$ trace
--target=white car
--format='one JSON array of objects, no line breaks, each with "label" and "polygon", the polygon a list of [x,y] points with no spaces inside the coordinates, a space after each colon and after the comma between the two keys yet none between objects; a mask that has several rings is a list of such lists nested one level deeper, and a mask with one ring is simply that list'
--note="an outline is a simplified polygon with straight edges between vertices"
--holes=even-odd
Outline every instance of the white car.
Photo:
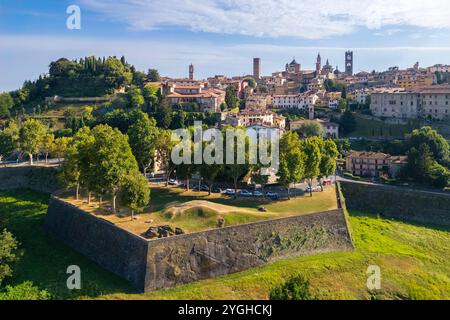
[{"label": "white car", "polygon": [[241,190],[239,193],[240,196],[247,197],[251,197],[253,195],[252,192],[251,192],[247,190]]},{"label": "white car", "polygon": [[263,197],[263,194],[259,191],[254,191],[253,194],[254,197]]},{"label": "white car", "polygon": [[226,189],[224,193],[226,195],[233,196],[235,195],[235,191],[232,189]]},{"label": "white car", "polygon": [[178,181],[175,179],[170,179],[169,181],[169,185],[178,185]]}]

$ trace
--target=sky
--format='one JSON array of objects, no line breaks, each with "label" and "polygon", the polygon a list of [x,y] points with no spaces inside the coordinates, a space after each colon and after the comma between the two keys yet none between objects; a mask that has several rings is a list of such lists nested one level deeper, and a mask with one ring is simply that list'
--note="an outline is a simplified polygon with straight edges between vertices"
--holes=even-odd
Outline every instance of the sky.
[{"label": "sky", "polygon": [[[263,76],[283,70],[286,63],[293,59],[302,64],[302,69],[313,69],[319,51],[325,64],[327,58],[331,65],[344,69],[344,54],[346,50],[354,50],[354,71],[381,71],[393,66],[410,67],[419,60],[421,66],[430,66],[438,63],[450,64],[450,1],[444,0],[266,0],[44,0],[35,1],[14,0],[0,0],[0,92],[19,89],[25,80],[34,80],[41,74],[46,73],[50,62],[62,57],[73,59],[91,55],[104,56],[123,56],[139,70],[158,69],[163,76],[187,77],[189,63],[195,64],[196,78],[205,78],[216,74],[234,76],[252,73],[252,58],[261,57]],[[66,12],[71,4],[80,7],[80,29],[67,29],[67,20],[72,21],[72,11]]]}]

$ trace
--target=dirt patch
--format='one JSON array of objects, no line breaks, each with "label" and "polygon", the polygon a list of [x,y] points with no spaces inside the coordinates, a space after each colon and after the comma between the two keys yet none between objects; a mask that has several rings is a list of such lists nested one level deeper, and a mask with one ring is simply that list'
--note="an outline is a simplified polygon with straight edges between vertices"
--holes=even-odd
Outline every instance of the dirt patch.
[{"label": "dirt patch", "polygon": [[204,200],[196,200],[176,205],[166,210],[166,212],[170,212],[174,216],[183,214],[187,211],[194,209],[200,209],[204,208],[208,210],[216,212],[218,214],[223,215],[231,212],[254,213],[254,211],[238,208],[231,206],[224,205]]}]

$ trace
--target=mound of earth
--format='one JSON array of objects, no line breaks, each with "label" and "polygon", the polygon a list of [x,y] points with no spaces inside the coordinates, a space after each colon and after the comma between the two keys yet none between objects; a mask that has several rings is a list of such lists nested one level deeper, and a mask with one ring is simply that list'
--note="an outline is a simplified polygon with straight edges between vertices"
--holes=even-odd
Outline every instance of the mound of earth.
[{"label": "mound of earth", "polygon": [[252,211],[221,204],[203,200],[195,200],[173,206],[165,211],[165,214],[169,214],[173,216],[179,216],[192,211],[192,210],[209,212],[213,212],[219,215],[223,215],[231,212],[235,212],[252,213]]}]

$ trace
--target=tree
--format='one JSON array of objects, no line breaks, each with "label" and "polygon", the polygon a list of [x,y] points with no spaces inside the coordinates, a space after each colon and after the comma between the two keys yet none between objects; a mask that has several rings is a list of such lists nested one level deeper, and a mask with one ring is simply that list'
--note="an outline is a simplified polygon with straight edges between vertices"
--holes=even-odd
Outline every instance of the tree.
[{"label": "tree", "polygon": [[170,127],[172,120],[172,108],[170,107],[169,100],[165,97],[163,96],[160,100],[156,111],[155,118],[157,122],[158,127],[162,128],[163,129],[167,129]]},{"label": "tree", "polygon": [[256,189],[256,185],[261,185],[262,192],[264,195],[264,190],[269,181],[269,175],[263,173],[265,168],[264,168],[260,165],[253,165],[251,168],[251,179]]},{"label": "tree", "polygon": [[350,140],[346,139],[335,139],[334,141],[337,147],[339,152],[341,155],[345,152],[350,150],[351,146]]},{"label": "tree", "polygon": [[304,278],[303,276],[299,275],[291,278],[281,285],[271,290],[269,294],[269,300],[312,300],[313,298],[310,292],[310,288],[309,281]]},{"label": "tree", "polygon": [[229,109],[233,109],[237,107],[238,105],[238,101],[236,88],[233,85],[229,85],[226,89],[225,101]]},{"label": "tree", "polygon": [[10,122],[8,126],[2,131],[0,131],[0,162],[5,158],[9,156],[12,152],[18,148],[19,132],[19,128],[15,122]]},{"label": "tree", "polygon": [[0,93],[0,119],[3,118],[8,118],[10,115],[10,110],[13,106],[14,105],[14,101],[10,94],[6,92],[2,93]]},{"label": "tree", "polygon": [[67,187],[76,187],[76,199],[79,200],[79,191],[81,186],[88,188],[88,204],[90,204],[90,191],[92,190],[90,178],[90,173],[91,167],[95,165],[95,155],[91,154],[92,146],[94,139],[90,129],[87,127],[83,127],[76,133],[68,145],[64,156],[65,160],[62,165],[62,169],[59,178],[63,185]]},{"label": "tree", "polygon": [[319,167],[319,173],[318,177],[322,192],[323,190],[323,184],[322,182],[323,178],[327,177],[335,173],[336,169],[336,159],[339,154],[336,144],[331,140],[325,140],[320,144],[321,150],[321,159]]},{"label": "tree", "polygon": [[30,160],[30,164],[33,164],[33,154],[37,153],[42,144],[42,141],[48,129],[39,121],[34,119],[29,119],[25,121],[20,129],[19,133],[20,147],[22,151],[28,154]]},{"label": "tree", "polygon": [[212,186],[216,178],[221,171],[223,167],[222,165],[218,164],[212,164],[206,165],[208,164],[202,164],[199,169],[201,177],[206,181],[209,190],[208,195],[211,195],[211,192]]},{"label": "tree", "polygon": [[[89,149],[93,158],[89,173],[88,174],[90,185],[96,193],[102,196],[109,192],[112,197],[112,210],[116,213],[116,203],[117,193],[125,176],[139,172],[136,160],[133,155],[127,136],[122,134],[118,129],[114,129],[106,125],[98,125],[92,131],[94,140]],[[101,199],[99,206],[102,206]]]},{"label": "tree", "polygon": [[68,137],[62,137],[55,139],[51,150],[52,154],[58,159],[58,162],[61,162],[61,158],[63,158],[66,152],[67,147],[70,141],[70,138]]},{"label": "tree", "polygon": [[[232,178],[235,192],[234,196],[236,199],[237,195],[238,182],[240,178],[248,173],[250,169],[249,162],[249,149],[248,151],[249,143],[249,139],[244,128],[238,128],[234,130],[236,138],[232,142],[232,150],[226,150],[227,155],[229,153],[233,155],[232,163],[228,163],[229,159],[227,159],[227,163],[225,167],[228,175]],[[237,163],[240,156],[244,159],[243,163]],[[245,144],[243,146],[239,146],[240,142]],[[230,147],[227,142],[226,147]]]},{"label": "tree", "polygon": [[446,139],[435,130],[431,127],[427,126],[419,129],[414,130],[411,134],[406,137],[407,139],[406,144],[408,149],[415,147],[414,148],[418,149],[421,144],[426,144],[429,148],[432,154],[432,157],[437,161],[442,164],[448,164],[450,161],[450,146]]},{"label": "tree", "polygon": [[120,204],[127,207],[131,210],[131,220],[134,220],[134,212],[140,211],[146,206],[147,206],[150,200],[150,191],[146,177],[135,173],[127,175],[123,178],[118,197]]},{"label": "tree", "polygon": [[302,124],[298,130],[299,135],[304,138],[313,137],[322,137],[323,135],[323,129],[321,125],[316,121],[304,121],[306,122]]},{"label": "tree", "polygon": [[449,185],[450,179],[450,171],[438,163],[433,157],[430,147],[426,144],[421,144],[418,149],[413,146],[407,154],[408,158],[408,162],[406,166],[403,170],[403,174],[408,177],[413,179],[419,183],[431,185],[439,188],[443,188]]},{"label": "tree", "polygon": [[197,165],[195,165],[193,161],[194,147],[194,143],[191,141],[185,141],[181,143],[185,143],[189,144],[184,146],[186,147],[182,149],[183,153],[180,153],[180,157],[184,157],[184,149],[188,150],[189,147],[190,149],[191,155],[189,163],[182,163],[178,165],[176,165],[176,172],[177,178],[180,178],[186,180],[186,190],[189,191],[190,185],[190,181],[195,172],[198,170]]},{"label": "tree", "polygon": [[139,86],[143,86],[147,78],[147,76],[144,72],[138,71],[134,71],[133,74],[133,81],[132,79],[133,84]]},{"label": "tree", "polygon": [[145,104],[145,100],[142,94],[142,92],[139,88],[135,88],[129,92],[128,97],[131,109],[139,109]]},{"label": "tree", "polygon": [[292,183],[298,182],[302,180],[305,172],[304,162],[305,160],[304,154],[301,149],[301,145],[297,133],[293,132],[288,132],[282,136],[280,140],[280,163],[278,172],[279,180],[280,184],[284,186],[287,190],[288,197],[290,200],[290,187]]},{"label": "tree", "polygon": [[176,167],[172,160],[171,156],[172,150],[175,145],[175,141],[172,140],[172,132],[169,130],[163,130],[159,133],[156,144],[157,152],[157,156],[162,170],[165,171],[166,177],[166,187],[167,187],[171,175],[173,171]]},{"label": "tree", "polygon": [[48,163],[48,156],[51,151],[52,151],[53,145],[55,138],[53,134],[49,133],[45,134],[42,140],[42,144],[41,151],[44,153],[45,157],[45,163]]},{"label": "tree", "polygon": [[321,155],[320,148],[320,139],[314,138],[308,138],[302,142],[301,147],[304,154],[304,166],[305,170],[304,172],[304,176],[307,180],[308,185],[310,188],[310,195],[312,198],[312,183],[313,179],[319,176],[320,172]]},{"label": "tree", "polygon": [[220,106],[220,110],[223,112],[227,110],[228,107],[226,103],[224,102],[222,102]]},{"label": "tree", "polygon": [[248,83],[249,87],[255,89],[257,85],[257,84],[254,78],[247,78],[243,80]]},{"label": "tree", "polygon": [[175,130],[185,128],[186,116],[186,112],[182,110],[178,110],[175,114],[171,123],[171,128]]},{"label": "tree", "polygon": [[340,124],[345,135],[352,132],[355,131],[357,126],[356,119],[352,112],[348,111],[347,111],[341,116],[340,123]]},{"label": "tree", "polygon": [[15,253],[17,249],[18,245],[17,241],[11,233],[4,229],[0,234],[0,285],[3,280],[7,277],[11,276],[12,274],[11,264],[17,260],[17,257]]},{"label": "tree", "polygon": [[152,82],[160,82],[161,80],[158,70],[154,69],[149,69],[147,76],[149,81]]},{"label": "tree", "polygon": [[156,122],[153,118],[149,118],[148,115],[141,112],[137,121],[129,128],[128,133],[129,141],[133,154],[135,157],[140,169],[144,174],[145,177],[148,169],[152,163],[155,157],[155,153],[158,133],[158,129],[156,127]]}]

